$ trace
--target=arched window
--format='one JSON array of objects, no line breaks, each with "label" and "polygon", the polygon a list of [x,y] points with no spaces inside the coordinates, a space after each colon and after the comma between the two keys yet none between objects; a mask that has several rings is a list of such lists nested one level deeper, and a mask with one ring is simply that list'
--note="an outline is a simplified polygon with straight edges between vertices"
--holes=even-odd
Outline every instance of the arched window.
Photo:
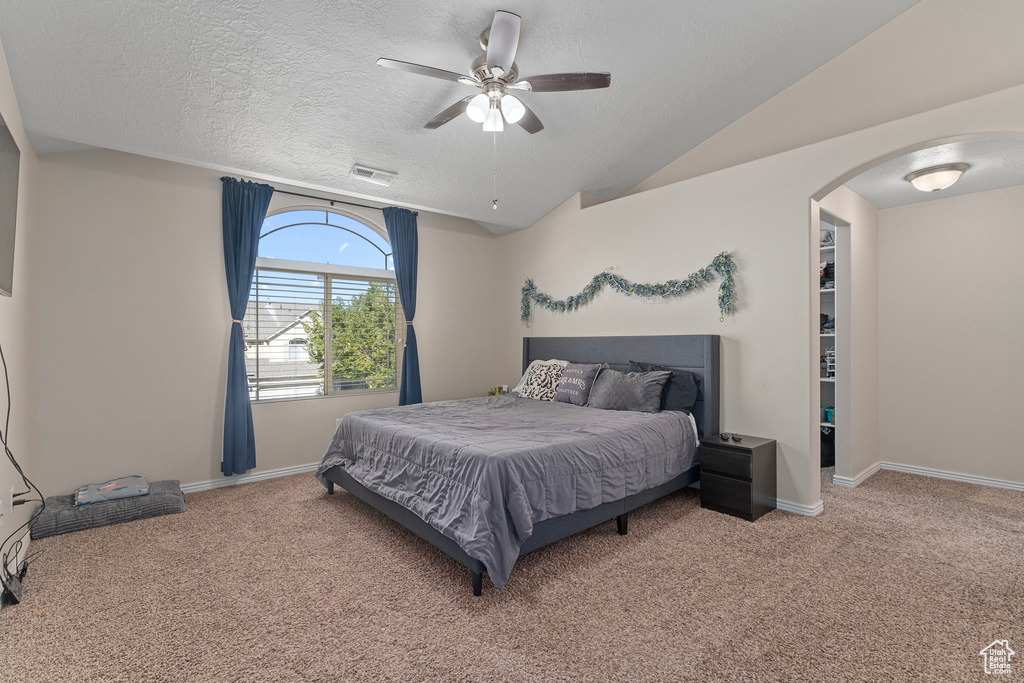
[{"label": "arched window", "polygon": [[383,229],[332,209],[301,208],[282,211],[266,217],[261,232],[257,264],[243,326],[246,339],[246,359],[251,398],[258,401],[337,395],[350,392],[398,390],[404,320],[397,294],[391,250]]},{"label": "arched window", "polygon": [[372,227],[346,215],[330,210],[310,210],[285,211],[268,216],[264,222],[261,231],[259,257],[302,262],[352,266],[373,269],[394,270],[390,245],[385,237]]}]

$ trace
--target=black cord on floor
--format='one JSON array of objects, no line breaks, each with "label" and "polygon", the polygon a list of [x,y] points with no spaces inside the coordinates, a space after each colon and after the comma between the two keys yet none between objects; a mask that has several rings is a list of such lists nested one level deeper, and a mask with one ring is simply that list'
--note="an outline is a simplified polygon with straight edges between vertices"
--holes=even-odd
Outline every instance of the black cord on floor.
[{"label": "black cord on floor", "polygon": [[[8,459],[21,477],[27,490],[15,495],[18,497],[26,495],[34,489],[39,499],[16,500],[13,504],[18,505],[34,502],[39,502],[40,506],[27,521],[15,529],[0,545],[0,550],[7,546],[22,530],[27,529],[45,509],[45,500],[40,490],[25,474],[8,445],[10,416],[11,416],[11,393],[7,362],[0,344],[0,361],[3,367],[6,388],[7,408],[3,431],[0,434],[0,442]],[[16,562],[23,545],[21,536],[2,556],[2,565],[0,565],[0,577],[5,582],[14,577],[23,576],[27,570],[28,559],[24,560],[12,573],[9,568],[10,557],[12,553]]]}]

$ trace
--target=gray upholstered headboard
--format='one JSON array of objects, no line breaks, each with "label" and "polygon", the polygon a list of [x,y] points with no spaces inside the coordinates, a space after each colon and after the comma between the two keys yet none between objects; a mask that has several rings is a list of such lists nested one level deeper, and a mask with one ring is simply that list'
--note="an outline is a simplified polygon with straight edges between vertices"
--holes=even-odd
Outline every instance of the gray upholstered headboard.
[{"label": "gray upholstered headboard", "polygon": [[720,337],[716,335],[665,335],[659,336],[540,337],[527,337],[523,339],[523,371],[534,360],[558,359],[581,363],[606,363],[615,370],[625,371],[630,361],[660,364],[670,368],[690,371],[697,378],[699,393],[693,412],[701,437],[719,434],[720,396]]}]

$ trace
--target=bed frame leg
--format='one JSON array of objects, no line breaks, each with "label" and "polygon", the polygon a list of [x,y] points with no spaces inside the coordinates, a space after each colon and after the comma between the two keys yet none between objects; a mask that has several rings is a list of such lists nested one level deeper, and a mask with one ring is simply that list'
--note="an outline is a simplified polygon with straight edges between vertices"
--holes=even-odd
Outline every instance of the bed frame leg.
[{"label": "bed frame leg", "polygon": [[625,513],[616,517],[617,525],[617,530],[619,535],[628,535],[628,513]]},{"label": "bed frame leg", "polygon": [[328,495],[333,495],[334,493],[334,486],[335,486],[333,481],[328,480],[327,487],[327,491]]},{"label": "bed frame leg", "polygon": [[472,583],[473,595],[478,597],[482,595],[482,573],[476,572],[471,572],[472,579]]}]

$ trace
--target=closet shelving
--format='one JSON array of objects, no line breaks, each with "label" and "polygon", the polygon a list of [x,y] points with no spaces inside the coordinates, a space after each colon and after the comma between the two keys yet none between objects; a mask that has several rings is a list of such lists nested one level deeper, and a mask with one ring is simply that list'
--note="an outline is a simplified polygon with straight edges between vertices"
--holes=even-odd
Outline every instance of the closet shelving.
[{"label": "closet shelving", "polygon": [[818,255],[818,263],[814,264],[811,298],[816,309],[818,344],[812,343],[812,361],[818,369],[817,412],[811,414],[811,429],[820,432],[821,467],[835,466],[843,477],[849,476],[850,441],[853,431],[851,386],[853,382],[852,373],[855,356],[852,343],[853,330],[851,310],[854,287],[852,255],[853,225],[842,217],[818,207],[811,254]]},{"label": "closet shelving", "polygon": [[[822,327],[819,331],[821,364],[820,373],[820,427],[835,427],[835,417],[834,408],[836,401],[835,354],[837,335],[843,332],[837,328],[830,331]],[[830,286],[825,288],[825,278],[819,279],[820,312],[823,316],[822,320],[836,320],[835,272],[837,244],[837,231],[835,226],[822,220],[821,227],[821,237],[824,238],[826,232],[831,232],[832,244],[825,246],[819,246],[819,268],[822,263],[831,264]],[[831,372],[827,365],[830,351],[832,355]],[[833,408],[830,414],[826,412],[825,408]],[[831,415],[831,421],[827,418]]]}]

